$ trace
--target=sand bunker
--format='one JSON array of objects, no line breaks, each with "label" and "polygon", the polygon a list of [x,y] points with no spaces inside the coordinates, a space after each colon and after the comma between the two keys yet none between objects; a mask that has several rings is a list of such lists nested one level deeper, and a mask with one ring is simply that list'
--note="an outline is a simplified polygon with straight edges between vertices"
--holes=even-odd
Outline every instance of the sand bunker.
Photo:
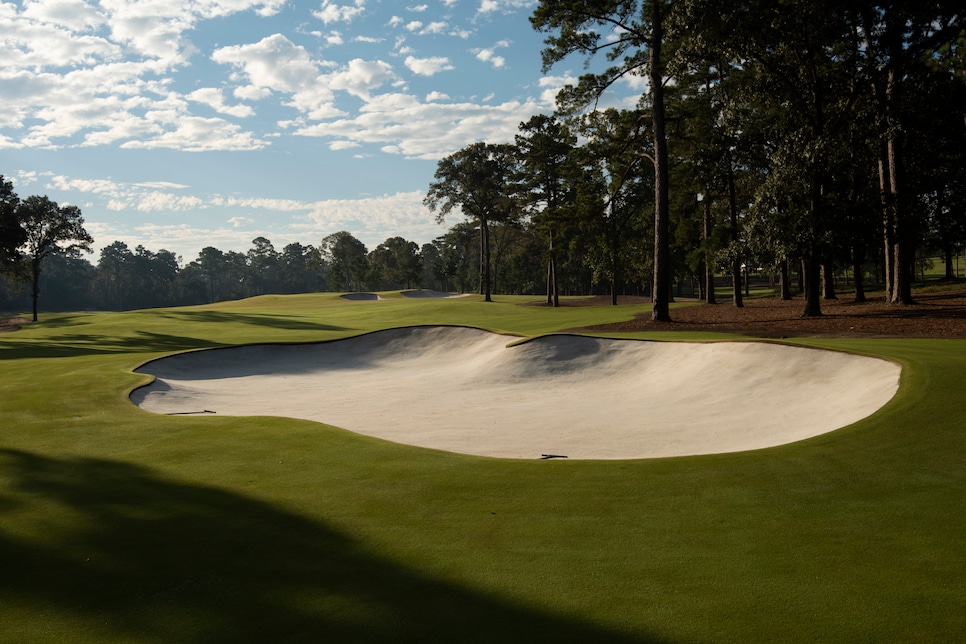
[{"label": "sand bunker", "polygon": [[353,301],[368,301],[383,300],[382,297],[375,293],[363,293],[358,292],[354,293],[348,293],[340,295],[341,298]]},{"label": "sand bunker", "polygon": [[315,420],[391,441],[461,453],[508,458],[539,458],[547,454],[586,459],[627,459],[732,452],[780,445],[835,430],[870,415],[891,399],[898,387],[900,368],[889,361],[835,352],[755,342],[663,343],[557,335],[508,346],[515,338],[463,327],[417,327],[391,330],[333,342],[309,345],[262,345],[187,353],[156,360],[137,370],[157,376],[155,382],[132,393],[132,401],[148,411],[173,414],[212,412],[222,415],[271,415]]}]

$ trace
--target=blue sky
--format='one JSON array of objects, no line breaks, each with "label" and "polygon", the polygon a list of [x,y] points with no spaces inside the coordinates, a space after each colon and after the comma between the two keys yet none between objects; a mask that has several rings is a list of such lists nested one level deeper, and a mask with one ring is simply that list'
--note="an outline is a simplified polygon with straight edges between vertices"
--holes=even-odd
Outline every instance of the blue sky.
[{"label": "blue sky", "polygon": [[[19,195],[45,194],[55,201],[80,205],[97,249],[116,240],[155,251],[166,247],[191,262],[204,245],[245,252],[255,237],[266,236],[279,249],[291,242],[316,245],[326,235],[346,229],[371,248],[395,235],[423,244],[446,232],[421,203],[440,158],[474,141],[511,141],[520,122],[539,112],[551,112],[556,91],[583,71],[581,59],[541,74],[540,52],[544,35],[533,31],[528,20],[537,2],[526,0],[430,0],[405,3],[375,0],[193,0],[41,0],[7,3],[0,1],[0,174],[13,181]],[[614,101],[632,104],[641,91],[632,81],[616,91]]]}]

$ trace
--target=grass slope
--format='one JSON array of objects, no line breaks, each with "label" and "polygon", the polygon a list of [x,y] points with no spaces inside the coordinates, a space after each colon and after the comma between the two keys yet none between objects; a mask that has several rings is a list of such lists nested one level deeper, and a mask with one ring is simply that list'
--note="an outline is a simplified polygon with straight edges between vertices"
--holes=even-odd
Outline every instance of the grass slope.
[{"label": "grass slope", "polygon": [[[894,401],[871,418],[836,432],[789,446],[728,455],[637,461],[508,461],[464,456],[387,443],[323,425],[279,418],[164,417],[141,412],[126,397],[145,378],[130,371],[147,359],[174,351],[243,343],[321,341],[398,325],[462,324],[526,336],[628,318],[643,307],[518,307],[526,298],[417,300],[395,297],[376,302],[350,302],[331,295],[268,297],[204,307],[51,317],[0,338],[0,638],[4,641],[602,641],[625,642],[780,641],[962,641],[966,635],[966,341],[809,341],[809,345],[881,355],[904,365],[903,383]],[[459,423],[459,401],[433,390],[425,393],[453,406],[453,423]],[[781,405],[782,400],[749,400],[748,405]]]}]

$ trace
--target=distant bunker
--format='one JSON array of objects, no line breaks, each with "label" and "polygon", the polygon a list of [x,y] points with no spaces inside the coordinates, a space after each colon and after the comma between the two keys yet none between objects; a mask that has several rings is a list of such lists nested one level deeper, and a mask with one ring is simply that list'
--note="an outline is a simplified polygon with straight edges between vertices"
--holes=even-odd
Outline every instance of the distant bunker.
[{"label": "distant bunker", "polygon": [[136,370],[156,376],[154,382],[133,392],[132,401],[145,410],[165,414],[211,413],[236,416],[278,416],[313,420],[394,442],[466,454],[505,458],[635,459],[734,452],[782,445],[832,431],[867,417],[887,403],[897,391],[901,368],[890,361],[844,353],[760,342],[687,343],[605,339],[556,334],[519,342],[506,336],[466,327],[410,327],[377,332],[347,339],[308,345],[259,345],[191,352],[158,359]]}]

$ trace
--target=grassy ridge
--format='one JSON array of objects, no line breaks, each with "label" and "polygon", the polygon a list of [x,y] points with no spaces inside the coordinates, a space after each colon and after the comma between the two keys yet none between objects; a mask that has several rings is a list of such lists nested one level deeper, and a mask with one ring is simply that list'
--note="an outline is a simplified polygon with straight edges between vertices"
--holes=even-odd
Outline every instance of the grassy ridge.
[{"label": "grassy ridge", "polygon": [[[518,307],[526,298],[414,300],[392,296],[381,302],[349,302],[330,295],[262,297],[207,307],[53,317],[0,338],[0,635],[3,641],[433,641],[954,641],[966,637],[966,411],[966,341],[809,341],[809,345],[881,355],[904,365],[901,391],[883,411],[851,427],[790,446],[728,455],[636,461],[516,461],[470,457],[398,445],[305,421],[271,418],[166,417],[144,413],[130,405],[126,394],[145,378],[130,371],[143,361],[173,351],[243,343],[321,341],[389,327],[419,324],[465,324],[523,336],[628,318],[647,307]],[[459,403],[442,391],[425,393],[453,407],[453,423],[459,424]],[[748,405],[781,405],[781,400],[755,400]]]}]

